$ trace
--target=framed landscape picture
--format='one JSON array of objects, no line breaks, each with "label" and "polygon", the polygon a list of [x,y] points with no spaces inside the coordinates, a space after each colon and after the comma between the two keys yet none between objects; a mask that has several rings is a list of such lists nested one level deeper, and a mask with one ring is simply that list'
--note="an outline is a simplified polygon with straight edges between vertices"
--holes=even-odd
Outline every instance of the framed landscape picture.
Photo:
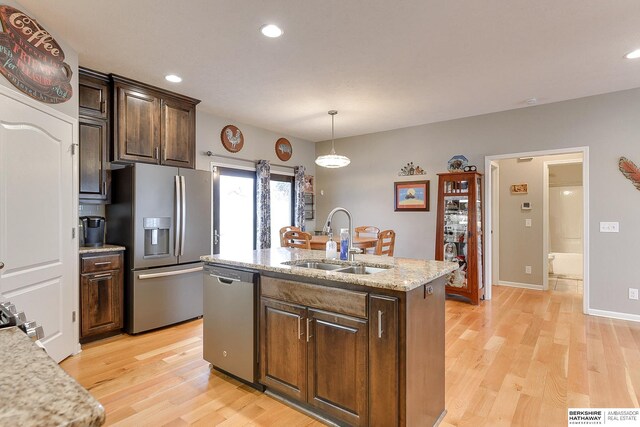
[{"label": "framed landscape picture", "polygon": [[429,211],[429,185],[430,181],[418,181],[396,182],[394,184],[394,211]]}]

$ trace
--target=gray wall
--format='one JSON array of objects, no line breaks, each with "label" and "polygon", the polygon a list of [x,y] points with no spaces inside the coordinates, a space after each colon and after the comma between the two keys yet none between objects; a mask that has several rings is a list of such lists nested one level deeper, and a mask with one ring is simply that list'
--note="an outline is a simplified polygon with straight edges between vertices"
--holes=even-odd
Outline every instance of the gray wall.
[{"label": "gray wall", "polygon": [[[50,33],[62,48],[65,55],[65,62],[70,66],[73,73],[71,83],[73,90],[73,97],[64,103],[56,104],[45,104],[52,108],[77,119],[78,115],[78,100],[77,96],[78,86],[78,56],[76,51],[62,39],[55,34],[52,30]],[[35,19],[49,32],[51,27],[46,16],[38,16],[33,14],[19,3],[11,0],[2,1],[2,4],[11,6],[19,10]],[[0,75],[0,85],[5,86],[17,92],[22,93],[9,82],[4,76]]]},{"label": "gray wall", "polygon": [[[293,169],[277,167],[283,165],[292,167],[301,165],[305,167],[307,175],[315,175],[315,147],[313,143],[302,139],[276,133],[260,128],[237,122],[233,120],[219,117],[198,108],[196,120],[196,169],[210,170],[210,164],[212,160],[243,166],[252,166],[246,162],[210,157],[205,154],[208,150],[216,154],[247,160],[269,160],[272,164],[272,174],[280,171],[293,172]],[[241,151],[236,153],[230,153],[221,145],[220,134],[223,127],[232,124],[241,129],[244,137],[244,145]],[[292,146],[292,157],[285,163],[276,157],[275,144],[278,139],[283,137],[287,138]],[[306,230],[313,230],[315,226],[315,220],[310,220],[306,222]]]},{"label": "gray wall", "polygon": [[[456,154],[463,154],[483,172],[485,156],[583,146],[589,146],[590,200],[589,230],[590,234],[590,308],[640,315],[640,302],[628,299],[628,287],[639,287],[637,253],[640,235],[640,192],[618,171],[617,160],[622,154],[640,164],[640,88],[608,94],[390,131],[336,140],[337,153],[349,156],[353,162],[346,168],[337,170],[317,169],[316,188],[326,193],[318,198],[318,217],[323,219],[331,208],[341,204],[353,212],[356,224],[371,224],[383,228],[393,228],[397,231],[396,252],[398,256],[433,259],[435,241],[436,173],[446,171],[447,159]],[[396,176],[398,171],[409,160],[425,168],[431,181],[431,213],[394,213],[393,208],[393,182],[408,179]],[[620,233],[599,233],[599,221],[620,221]],[[324,154],[330,150],[330,141],[316,144],[316,154]]]},{"label": "gray wall", "polygon": [[[546,261],[543,252],[543,228],[544,162],[555,160],[560,160],[581,158],[581,154],[570,155],[540,156],[528,161],[520,161],[516,158],[499,160],[499,205],[500,213],[499,217],[500,237],[499,249],[500,253],[500,281],[533,285],[543,287],[543,265]],[[528,194],[512,194],[510,190],[511,184],[527,183],[528,187]],[[531,203],[531,210],[521,210],[521,203],[526,201]],[[525,227],[525,219],[531,219],[532,227]],[[525,273],[525,266],[532,266],[531,274]]]}]

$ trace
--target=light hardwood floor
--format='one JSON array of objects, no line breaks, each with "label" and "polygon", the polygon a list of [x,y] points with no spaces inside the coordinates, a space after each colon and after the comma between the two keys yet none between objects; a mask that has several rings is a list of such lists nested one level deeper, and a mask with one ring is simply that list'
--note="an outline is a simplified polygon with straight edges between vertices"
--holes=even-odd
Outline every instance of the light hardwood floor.
[{"label": "light hardwood floor", "polygon": [[[640,324],[583,315],[581,294],[549,291],[545,292],[495,286],[494,299],[475,306],[448,299],[446,305],[446,416],[440,426],[567,426],[567,407],[640,407]],[[201,354],[202,321],[195,321],[134,337],[123,335],[83,346],[83,352],[64,361],[61,366],[81,383],[106,407],[108,425],[136,426],[233,425],[320,426],[316,421],[248,387],[217,373],[211,373]]]}]

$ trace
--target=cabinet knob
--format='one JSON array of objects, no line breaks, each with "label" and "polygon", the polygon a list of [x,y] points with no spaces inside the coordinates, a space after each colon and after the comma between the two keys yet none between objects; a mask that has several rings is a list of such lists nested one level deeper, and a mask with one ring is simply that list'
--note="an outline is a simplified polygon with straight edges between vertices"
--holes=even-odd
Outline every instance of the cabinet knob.
[{"label": "cabinet knob", "polygon": [[4,263],[0,261],[0,270],[4,268],[5,264]]}]

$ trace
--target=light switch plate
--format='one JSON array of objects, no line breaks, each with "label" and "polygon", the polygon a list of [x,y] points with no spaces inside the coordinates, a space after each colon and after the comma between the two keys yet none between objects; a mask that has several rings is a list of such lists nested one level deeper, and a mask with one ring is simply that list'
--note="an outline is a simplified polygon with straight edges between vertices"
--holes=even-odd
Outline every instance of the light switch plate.
[{"label": "light switch plate", "polygon": [[532,267],[530,266],[525,266],[525,274],[532,274]]},{"label": "light switch plate", "polygon": [[636,300],[638,300],[639,299],[638,290],[637,288],[629,288],[629,299]]},{"label": "light switch plate", "polygon": [[619,223],[617,222],[600,222],[600,232],[609,233],[618,233],[619,231]]},{"label": "light switch plate", "polygon": [[532,219],[528,219],[530,218],[526,219],[525,220],[525,227],[531,227],[532,225]]}]

